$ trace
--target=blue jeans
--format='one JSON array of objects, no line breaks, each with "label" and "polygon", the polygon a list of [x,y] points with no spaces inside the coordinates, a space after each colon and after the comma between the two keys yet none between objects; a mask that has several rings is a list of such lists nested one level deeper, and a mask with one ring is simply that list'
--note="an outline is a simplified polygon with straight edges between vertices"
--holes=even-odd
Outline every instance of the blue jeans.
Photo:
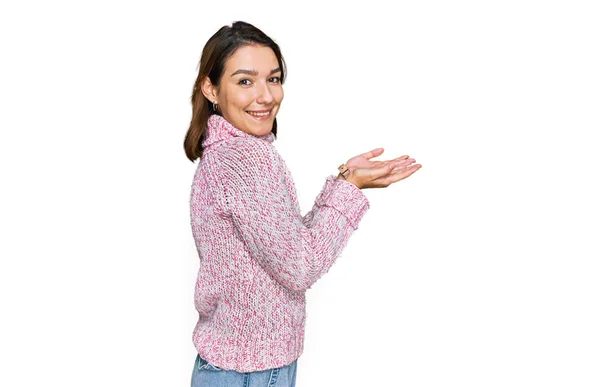
[{"label": "blue jeans", "polygon": [[209,363],[198,354],[196,358],[191,380],[191,387],[295,387],[296,376],[297,360],[286,366],[262,371],[250,372],[241,373],[233,370],[224,370]]}]

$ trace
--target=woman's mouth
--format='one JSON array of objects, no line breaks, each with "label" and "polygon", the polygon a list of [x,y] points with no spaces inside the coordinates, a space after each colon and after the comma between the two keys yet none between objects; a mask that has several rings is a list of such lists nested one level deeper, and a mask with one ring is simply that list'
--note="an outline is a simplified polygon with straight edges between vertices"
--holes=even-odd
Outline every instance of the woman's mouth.
[{"label": "woman's mouth", "polygon": [[270,110],[252,111],[244,111],[248,114],[254,119],[259,121],[263,121],[268,119],[271,117],[272,109],[268,109]]}]

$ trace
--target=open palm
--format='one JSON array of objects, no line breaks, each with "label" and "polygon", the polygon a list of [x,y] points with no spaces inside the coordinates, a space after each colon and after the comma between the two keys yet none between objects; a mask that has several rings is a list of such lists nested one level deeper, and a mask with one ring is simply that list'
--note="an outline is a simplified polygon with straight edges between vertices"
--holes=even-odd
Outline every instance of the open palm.
[{"label": "open palm", "polygon": [[415,159],[405,155],[390,160],[378,161],[369,160],[380,155],[384,152],[383,148],[377,148],[356,156],[347,161],[346,165],[350,171],[350,175],[345,179],[350,181],[361,189],[366,188],[383,188],[408,177],[421,168],[421,164],[415,164]]},{"label": "open palm", "polygon": [[378,148],[367,152],[353,157],[346,162],[347,167],[352,170],[354,169],[365,168],[381,167],[383,165],[393,163],[399,166],[403,164],[407,165],[411,163],[408,160],[408,155],[404,155],[397,158],[391,160],[379,161],[373,161],[369,159],[379,156],[384,152],[383,148]]}]

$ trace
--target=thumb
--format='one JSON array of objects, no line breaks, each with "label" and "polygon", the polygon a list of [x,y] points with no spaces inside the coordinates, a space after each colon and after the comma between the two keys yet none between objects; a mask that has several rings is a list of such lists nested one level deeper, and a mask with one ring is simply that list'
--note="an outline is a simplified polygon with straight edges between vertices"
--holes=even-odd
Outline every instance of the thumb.
[{"label": "thumb", "polygon": [[359,155],[367,159],[370,159],[379,156],[383,153],[384,149],[382,148],[376,148],[372,150]]},{"label": "thumb", "polygon": [[375,178],[375,179],[386,175],[390,173],[393,169],[394,165],[390,163],[383,163],[371,168],[369,168],[369,170],[371,177]]}]

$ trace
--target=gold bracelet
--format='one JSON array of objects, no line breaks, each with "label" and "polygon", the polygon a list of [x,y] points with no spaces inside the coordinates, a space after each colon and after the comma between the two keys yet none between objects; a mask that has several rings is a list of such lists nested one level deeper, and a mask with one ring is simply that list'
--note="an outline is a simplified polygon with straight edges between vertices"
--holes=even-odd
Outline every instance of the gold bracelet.
[{"label": "gold bracelet", "polygon": [[346,180],[350,173],[350,172],[348,168],[345,164],[341,164],[338,168],[341,174]]}]

